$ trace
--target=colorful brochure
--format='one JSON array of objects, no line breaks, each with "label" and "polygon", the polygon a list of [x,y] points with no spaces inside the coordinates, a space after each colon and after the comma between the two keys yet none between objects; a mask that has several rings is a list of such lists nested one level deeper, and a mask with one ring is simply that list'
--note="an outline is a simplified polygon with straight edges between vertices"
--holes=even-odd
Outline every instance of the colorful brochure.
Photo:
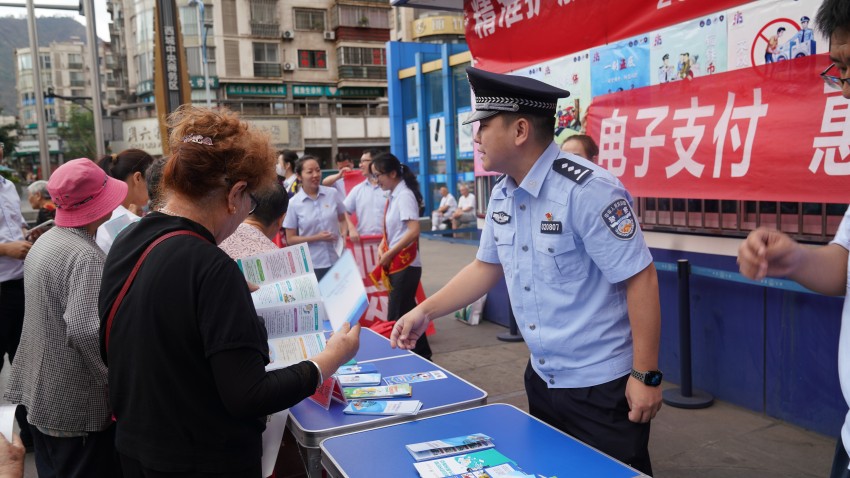
[{"label": "colorful brochure", "polygon": [[243,258],[236,261],[248,281],[259,285],[260,289],[251,294],[257,314],[263,319],[268,334],[271,362],[266,366],[267,370],[280,369],[309,358],[323,351],[326,343],[322,323],[325,318],[324,306],[308,249],[305,244],[293,246]]},{"label": "colorful brochure", "polygon": [[381,385],[381,373],[367,373],[365,374],[354,374],[338,375],[337,377],[340,383],[344,387],[374,386]]},{"label": "colorful brochure", "polygon": [[346,322],[352,325],[356,324],[366,311],[368,307],[368,299],[359,268],[350,251],[345,251],[333,265],[319,283],[319,290],[326,306],[326,313],[333,331],[337,331]]},{"label": "colorful brochure", "polygon": [[466,473],[478,470],[486,471],[491,468],[497,467],[501,465],[508,465],[514,469],[518,468],[514,462],[499,452],[494,449],[489,449],[472,453],[434,460],[414,463],[414,465],[421,478],[445,478],[452,477],[456,475],[462,476]]},{"label": "colorful brochure", "polygon": [[493,441],[489,436],[482,434],[474,434],[406,445],[407,449],[416,460],[419,461],[441,457],[445,457],[494,447]]},{"label": "colorful brochure", "polygon": [[343,388],[343,394],[348,399],[378,399],[385,398],[408,397],[412,396],[412,387],[408,384],[399,384],[395,385],[381,386],[371,387]]},{"label": "colorful brochure", "polygon": [[442,379],[448,378],[447,376],[442,370],[434,370],[434,371],[400,375],[386,377],[383,379],[385,383],[389,385],[393,384],[410,383]]},{"label": "colorful brochure", "polygon": [[374,415],[413,415],[417,414],[422,405],[421,401],[415,400],[392,401],[376,400],[354,400],[349,402],[347,407],[342,411],[347,414]]},{"label": "colorful brochure", "polygon": [[378,371],[376,366],[372,363],[362,363],[364,364],[343,365],[336,371],[336,375],[360,374],[371,373],[377,373]]}]

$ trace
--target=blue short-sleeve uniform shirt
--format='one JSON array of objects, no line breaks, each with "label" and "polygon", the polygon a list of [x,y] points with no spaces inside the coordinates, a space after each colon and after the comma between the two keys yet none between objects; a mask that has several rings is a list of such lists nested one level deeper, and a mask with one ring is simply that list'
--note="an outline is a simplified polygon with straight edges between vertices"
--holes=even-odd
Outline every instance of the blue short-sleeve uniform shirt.
[{"label": "blue short-sleeve uniform shirt", "polygon": [[632,199],[619,180],[602,168],[580,157],[559,151],[553,142],[539,158],[519,186],[508,176],[496,183],[489,203],[477,258],[483,262],[501,264],[518,326],[531,352],[531,363],[537,374],[552,388],[573,388],[594,386],[611,381],[630,372],[633,356],[631,333],[627,310],[625,281],[650,265],[652,259],[632,208]]},{"label": "blue short-sleeve uniform shirt", "polygon": [[322,241],[310,242],[308,246],[313,264],[315,268],[330,268],[339,257],[336,251],[336,245],[340,237],[339,230],[339,216],[345,212],[342,198],[337,190],[331,187],[319,186],[319,191],[315,200],[304,192],[303,188],[290,200],[289,207],[283,223],[283,228],[297,230],[299,236],[310,236],[325,231],[332,233],[335,239],[331,241]]},{"label": "blue short-sleeve uniform shirt", "polygon": [[[407,231],[407,221],[419,219],[419,205],[413,192],[407,186],[404,181],[400,181],[390,194],[390,202],[385,215],[385,224],[387,235],[387,243],[388,247],[393,247],[399,242]],[[416,267],[421,267],[421,260],[418,253],[414,260],[410,265]]]},{"label": "blue short-sleeve uniform shirt", "polygon": [[386,205],[387,193],[378,185],[365,180],[353,188],[344,201],[346,211],[350,214],[355,213],[357,217],[357,232],[361,235],[379,235],[383,233],[383,218]]}]

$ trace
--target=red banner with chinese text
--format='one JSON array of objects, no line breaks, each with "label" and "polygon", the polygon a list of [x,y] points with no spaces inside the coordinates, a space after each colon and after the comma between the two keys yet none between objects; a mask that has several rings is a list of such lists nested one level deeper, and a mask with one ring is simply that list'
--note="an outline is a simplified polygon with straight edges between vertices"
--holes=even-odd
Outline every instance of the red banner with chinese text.
[{"label": "red banner with chinese text", "polygon": [[622,181],[634,196],[776,201],[846,203],[850,200],[847,192],[850,176],[850,101],[842,97],[839,91],[827,88],[817,75],[830,63],[825,54],[733,71],[712,76],[642,88],[596,97],[590,109],[588,131],[600,144],[599,162]]},{"label": "red banner with chinese text", "polygon": [[466,21],[466,39],[477,67],[502,73],[590,48],[642,34],[704,15],[717,13],[722,14],[725,9],[744,4],[750,0],[584,0],[464,0],[464,14]]}]

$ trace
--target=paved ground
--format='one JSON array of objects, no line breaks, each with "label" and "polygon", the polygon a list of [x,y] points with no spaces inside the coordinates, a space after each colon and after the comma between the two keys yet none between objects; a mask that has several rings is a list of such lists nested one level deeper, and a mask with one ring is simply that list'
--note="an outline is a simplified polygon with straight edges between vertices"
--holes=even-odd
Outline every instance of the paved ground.
[{"label": "paved ground", "polygon": [[[712,407],[702,410],[686,410],[664,407],[654,421],[650,448],[656,477],[667,478],[692,477],[725,478],[798,477],[822,477],[828,475],[835,443],[833,439],[733,405],[717,402]],[[524,343],[506,343],[495,337],[506,329],[486,321],[477,326],[468,326],[450,318],[441,318],[436,323],[438,331],[430,340],[436,362],[487,391],[490,403],[509,403],[527,411],[527,403],[523,387],[522,376],[528,356]],[[421,246],[424,267],[423,284],[428,294],[435,292],[458,271],[475,257],[476,246],[423,239]],[[295,469],[284,475],[288,478],[305,476],[298,468],[298,455],[289,455],[286,459]],[[27,454],[26,477],[36,477],[33,455]],[[0,375],[0,386],[4,389],[9,367],[7,363]],[[294,447],[284,448],[283,456]]]}]

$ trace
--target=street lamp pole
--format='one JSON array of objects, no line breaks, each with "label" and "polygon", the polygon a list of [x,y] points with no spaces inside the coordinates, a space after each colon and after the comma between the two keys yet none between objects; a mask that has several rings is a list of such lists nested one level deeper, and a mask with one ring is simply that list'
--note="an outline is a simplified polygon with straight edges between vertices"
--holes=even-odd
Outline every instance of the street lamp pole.
[{"label": "street lamp pole", "polygon": [[96,27],[94,5],[93,0],[83,0],[83,4],[86,21],[87,41],[89,49],[89,61],[91,73],[92,97],[92,105],[94,124],[94,128],[96,147],[96,153],[99,159],[105,154],[105,150],[103,124],[103,116],[101,79],[99,67],[98,42],[96,34]]},{"label": "street lamp pole", "polygon": [[36,115],[40,160],[41,178],[47,180],[51,174],[45,113],[41,72],[41,66],[36,25],[34,6],[33,0],[27,0],[27,16],[29,33],[30,53],[32,61],[33,83],[35,91]]},{"label": "street lamp pole", "polygon": [[206,96],[206,104],[208,108],[212,108],[211,97],[211,93],[209,81],[207,50],[207,31],[204,25],[205,21],[205,8],[202,0],[190,0],[188,6],[197,5],[198,10],[197,15],[197,33],[200,44],[200,49]]}]

